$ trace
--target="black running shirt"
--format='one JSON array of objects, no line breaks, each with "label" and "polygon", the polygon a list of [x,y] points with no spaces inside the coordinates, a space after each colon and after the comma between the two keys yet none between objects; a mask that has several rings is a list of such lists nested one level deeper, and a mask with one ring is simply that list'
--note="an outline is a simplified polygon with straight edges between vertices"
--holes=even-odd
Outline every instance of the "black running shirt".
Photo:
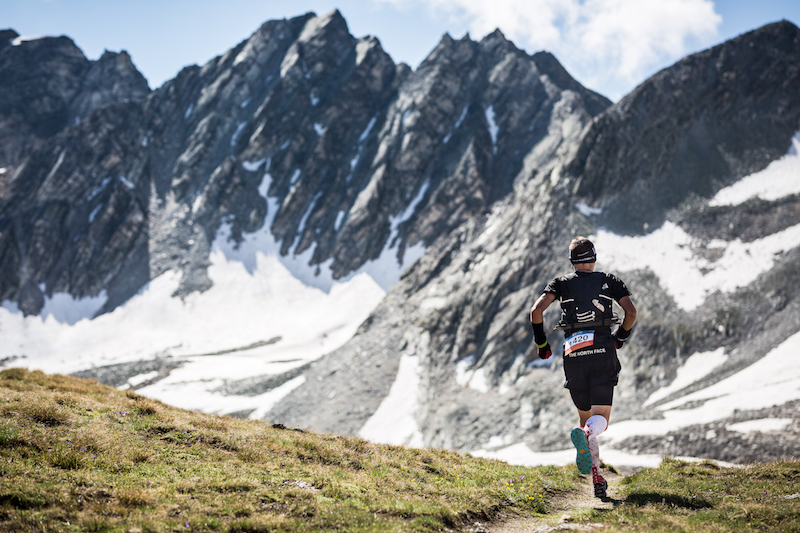
[{"label": "black running shirt", "polygon": [[[606,273],[602,273],[605,277],[605,281],[608,285],[610,290],[610,294],[618,303],[621,298],[632,295],[625,283],[613,274]],[[561,288],[566,281],[566,276],[561,276],[550,281],[545,288],[543,292],[553,294],[559,301],[562,296]],[[587,275],[591,273],[576,272],[577,276]]]}]

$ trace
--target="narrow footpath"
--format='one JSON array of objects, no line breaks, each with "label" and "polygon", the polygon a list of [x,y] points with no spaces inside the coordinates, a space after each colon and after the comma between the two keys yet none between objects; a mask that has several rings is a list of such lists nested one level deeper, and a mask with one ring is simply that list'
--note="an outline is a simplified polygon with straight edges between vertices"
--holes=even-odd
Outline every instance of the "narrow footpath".
[{"label": "narrow footpath", "polygon": [[548,533],[562,531],[596,531],[604,527],[603,524],[594,523],[589,520],[589,514],[591,510],[612,510],[619,502],[618,495],[622,493],[619,484],[624,476],[606,471],[602,472],[609,484],[608,497],[605,501],[594,497],[592,486],[589,482],[590,476],[579,487],[578,491],[554,502],[554,510],[546,516],[529,518],[512,518],[503,522],[495,522],[482,527],[477,523],[473,529],[476,533]]}]

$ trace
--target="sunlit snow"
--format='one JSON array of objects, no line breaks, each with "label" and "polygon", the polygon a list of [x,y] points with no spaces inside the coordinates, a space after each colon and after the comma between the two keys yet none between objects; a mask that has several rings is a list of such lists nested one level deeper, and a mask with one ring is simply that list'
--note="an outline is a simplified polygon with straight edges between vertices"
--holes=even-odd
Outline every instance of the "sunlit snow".
[{"label": "sunlit snow", "polygon": [[791,424],[793,423],[793,419],[785,418],[767,418],[747,421],[733,424],[726,426],[727,431],[733,431],[747,434],[755,432],[770,432],[783,430]]},{"label": "sunlit snow", "polygon": [[495,121],[495,112],[491,104],[485,111],[485,116],[487,121],[488,127],[492,142],[493,149],[493,153],[497,153],[497,147],[496,145],[499,131],[499,127],[497,125]]},{"label": "sunlit snow", "polygon": [[722,347],[710,352],[696,353],[689,357],[682,366],[678,368],[676,377],[671,384],[656,391],[644,402],[643,406],[646,407],[680,390],[681,390],[705,377],[725,362],[729,357],[725,355],[725,351]]},{"label": "sunlit snow", "polygon": [[716,291],[729,292],[748,285],[760,275],[772,268],[780,253],[787,249],[787,243],[800,243],[800,225],[792,226],[784,230],[751,242],[743,242],[738,239],[728,242],[717,240],[710,242],[708,248],[715,248],[721,252],[721,258],[713,262],[694,253],[692,237],[674,223],[668,221],[655,231],[645,236],[622,236],[600,228],[592,238],[598,252],[598,269],[619,272],[648,269],[657,276],[662,286],[674,299],[678,306],[685,310],[692,310],[701,305],[707,296]]},{"label": "sunlit snow", "polygon": [[[689,426],[708,423],[727,418],[738,410],[745,411],[763,409],[783,405],[788,402],[800,399],[800,359],[796,356],[800,348],[800,333],[795,333],[762,358],[746,368],[708,387],[670,401],[657,408],[663,412],[663,419],[622,421],[611,425],[605,434],[609,440],[620,441],[635,435],[663,435]],[[700,402],[697,406],[687,408],[686,404]]]},{"label": "sunlit snow", "polygon": [[377,442],[399,445],[405,445],[419,447],[423,446],[422,435],[414,418],[414,414],[418,406],[417,398],[419,385],[418,366],[418,356],[404,355],[400,358],[398,373],[388,395],[382,401],[379,407],[362,428],[359,433],[361,437]]},{"label": "sunlit snow", "polygon": [[773,162],[765,169],[744,178],[732,185],[722,189],[708,203],[713,206],[730,205],[737,205],[756,197],[766,200],[776,200],[789,195],[800,193],[800,131],[792,138],[792,145],[788,153],[782,158]]}]

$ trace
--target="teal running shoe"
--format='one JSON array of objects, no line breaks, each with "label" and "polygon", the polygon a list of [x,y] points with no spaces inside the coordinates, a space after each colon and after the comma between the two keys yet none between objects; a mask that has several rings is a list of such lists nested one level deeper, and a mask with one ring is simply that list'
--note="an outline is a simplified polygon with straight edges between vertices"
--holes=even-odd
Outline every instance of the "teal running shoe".
[{"label": "teal running shoe", "polygon": [[585,432],[582,428],[574,428],[571,433],[571,439],[577,451],[576,464],[581,474],[590,474],[592,469],[592,461],[591,454],[589,450]]}]

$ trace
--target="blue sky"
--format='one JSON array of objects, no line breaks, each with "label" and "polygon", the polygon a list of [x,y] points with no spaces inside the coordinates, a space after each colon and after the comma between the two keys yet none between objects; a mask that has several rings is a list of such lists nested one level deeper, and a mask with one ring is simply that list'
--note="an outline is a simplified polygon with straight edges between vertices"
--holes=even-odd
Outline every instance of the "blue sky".
[{"label": "blue sky", "polygon": [[800,0],[721,1],[703,0],[232,0],[220,1],[202,0],[3,0],[0,16],[0,28],[12,28],[24,36],[69,35],[90,59],[97,59],[104,50],[127,50],[153,89],[174,76],[184,65],[203,64],[250,36],[265,20],[292,17],[312,10],[320,15],[339,8],[354,36],[376,35],[394,60],[417,67],[446,32],[457,39],[468,33],[476,41],[498,26],[517,46],[531,53],[546,49],[554,54],[578,81],[616,101],[652,74],[692,52],[698,51],[770,22],[786,19],[800,25]]}]

